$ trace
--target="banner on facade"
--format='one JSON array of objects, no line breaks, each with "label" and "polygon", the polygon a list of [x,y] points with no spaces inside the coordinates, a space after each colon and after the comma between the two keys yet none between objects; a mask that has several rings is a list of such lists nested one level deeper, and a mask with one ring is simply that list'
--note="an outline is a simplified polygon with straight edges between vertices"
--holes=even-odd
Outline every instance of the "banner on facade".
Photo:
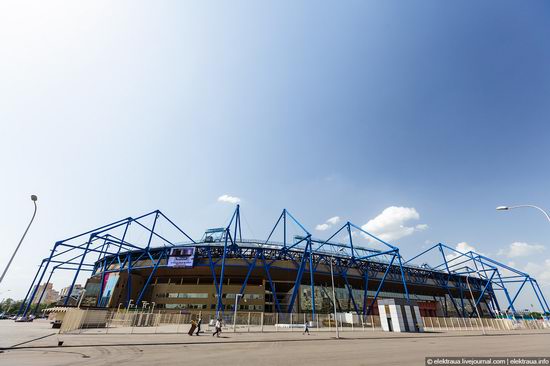
[{"label": "banner on facade", "polygon": [[168,268],[169,267],[192,268],[194,263],[195,247],[186,247],[182,248],[173,248],[171,249],[167,264]]},{"label": "banner on facade", "polygon": [[103,290],[99,305],[103,307],[108,307],[112,296],[119,278],[119,273],[110,272],[112,273],[106,273],[103,280]]}]

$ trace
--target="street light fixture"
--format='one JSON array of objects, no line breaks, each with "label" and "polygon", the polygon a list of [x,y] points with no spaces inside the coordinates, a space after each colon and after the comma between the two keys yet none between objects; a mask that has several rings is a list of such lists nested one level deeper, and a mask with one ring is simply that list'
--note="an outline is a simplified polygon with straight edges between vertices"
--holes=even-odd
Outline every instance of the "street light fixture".
[{"label": "street light fixture", "polygon": [[23,241],[35,217],[37,210],[37,206],[36,202],[37,200],[37,196],[35,195],[31,195],[31,200],[33,201],[34,205],[34,211],[31,219],[20,241],[10,259],[7,265],[0,278],[0,282],[1,284],[13,260]]},{"label": "street light fixture", "polygon": [[496,210],[499,211],[508,211],[512,209],[521,208],[533,208],[538,210],[543,213],[549,222],[550,222],[550,214],[546,211],[540,207],[533,205],[517,205],[515,206],[500,206],[496,207]]}]

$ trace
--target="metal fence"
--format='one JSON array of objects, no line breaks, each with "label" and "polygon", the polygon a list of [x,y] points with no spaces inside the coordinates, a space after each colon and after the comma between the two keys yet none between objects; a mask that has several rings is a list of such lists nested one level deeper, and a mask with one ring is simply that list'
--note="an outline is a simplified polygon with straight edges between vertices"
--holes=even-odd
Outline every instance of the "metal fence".
[{"label": "metal fence", "polygon": [[[65,316],[59,333],[74,334],[91,333],[131,334],[172,333],[187,333],[191,326],[192,321],[198,321],[199,317],[202,319],[201,332],[208,333],[213,332],[217,314],[208,312],[199,314],[137,311],[104,311],[104,317],[89,313],[98,310],[71,309]],[[306,322],[310,331],[335,331],[336,323],[341,331],[356,331],[381,330],[380,317],[371,315],[362,317],[339,314],[336,322],[332,314],[319,314],[313,319],[311,314],[299,313],[277,314],[258,312],[239,312],[234,319],[234,313],[227,313],[220,316],[222,320],[222,332],[296,332],[303,331]]]},{"label": "metal fence", "polygon": [[[100,333],[109,334],[173,334],[188,333],[192,322],[202,318],[201,330],[204,334],[213,333],[216,314],[207,312],[199,314],[158,312],[120,311],[108,311],[72,309],[66,313],[59,333],[72,334],[96,334]],[[382,331],[379,315],[360,316],[349,314],[338,314],[336,321],[333,314],[317,314],[314,320],[310,314],[298,313],[276,314],[257,312],[238,312],[234,320],[234,313],[227,313],[222,315],[222,332],[302,332],[307,322],[310,332],[334,332],[337,323],[340,331],[353,332]],[[477,318],[461,318],[423,317],[424,331],[467,331],[482,330],[511,331],[525,329],[550,329],[550,322],[546,320],[540,320]]]},{"label": "metal fence", "polygon": [[425,331],[439,331],[486,330],[495,330],[502,331],[523,330],[550,329],[550,321],[543,319],[502,318],[457,318],[435,317],[423,317],[424,327]]}]

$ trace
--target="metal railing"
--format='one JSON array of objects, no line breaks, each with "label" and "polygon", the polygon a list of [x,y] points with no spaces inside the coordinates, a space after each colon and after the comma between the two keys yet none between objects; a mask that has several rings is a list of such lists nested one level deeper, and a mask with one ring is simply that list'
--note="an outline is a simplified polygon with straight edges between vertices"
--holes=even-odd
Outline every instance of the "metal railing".
[{"label": "metal railing", "polygon": [[[165,312],[127,311],[110,311],[74,309],[66,313],[59,333],[72,334],[182,334],[190,332],[192,322],[197,322],[201,318],[201,334],[212,334],[216,317],[215,312],[205,312],[198,314]],[[317,314],[313,319],[310,313],[287,313],[239,312],[234,319],[234,314],[227,313],[222,316],[222,332],[300,332],[304,330],[306,322],[311,332],[335,332],[336,323],[340,332],[355,332],[382,331],[380,317],[375,315],[361,316],[349,314],[338,314],[335,322],[334,314]],[[542,319],[476,318],[422,317],[424,332],[485,331],[550,330],[550,321]]]}]

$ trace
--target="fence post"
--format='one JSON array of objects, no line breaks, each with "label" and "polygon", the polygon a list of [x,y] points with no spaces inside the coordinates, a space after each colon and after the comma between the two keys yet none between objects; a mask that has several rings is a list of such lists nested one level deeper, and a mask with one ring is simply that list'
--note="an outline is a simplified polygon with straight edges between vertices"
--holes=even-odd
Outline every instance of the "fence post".
[{"label": "fence post", "polygon": [[177,326],[176,327],[176,334],[179,334],[179,331],[180,327],[183,322],[183,318],[181,313],[176,315],[178,315],[178,322],[176,322]]},{"label": "fence post", "polygon": [[316,322],[317,326],[316,329],[317,327],[317,331],[319,331],[319,314],[316,318]]},{"label": "fence post", "polygon": [[261,331],[263,334],[264,326],[264,313],[263,310],[260,314],[260,321]]},{"label": "fence post", "polygon": [[155,318],[155,334],[157,333],[160,322],[161,318],[160,320],[161,314],[159,309],[159,312]]},{"label": "fence post", "polygon": [[276,315],[275,324],[275,329],[276,333],[278,330],[278,326],[279,314],[277,311]]},{"label": "fence post", "polygon": [[135,325],[136,316],[135,315],[137,314],[133,313],[132,315],[131,326],[131,330],[130,334],[133,334]]}]

